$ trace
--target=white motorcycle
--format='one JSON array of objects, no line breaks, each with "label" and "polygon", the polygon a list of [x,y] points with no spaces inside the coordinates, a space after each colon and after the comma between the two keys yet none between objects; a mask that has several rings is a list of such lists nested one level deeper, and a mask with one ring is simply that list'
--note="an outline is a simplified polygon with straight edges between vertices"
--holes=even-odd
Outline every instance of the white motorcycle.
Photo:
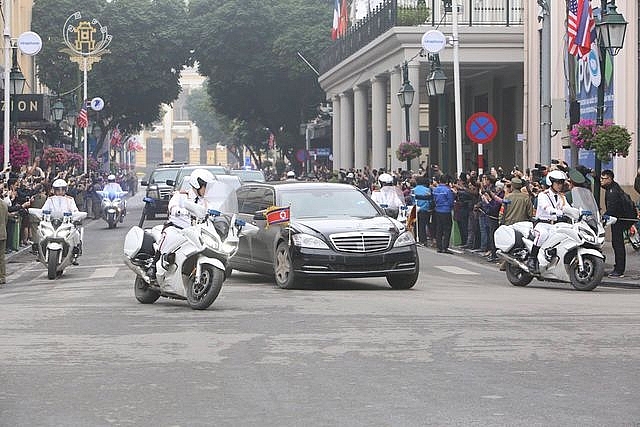
[{"label": "white motorcycle", "polygon": [[65,268],[74,263],[82,253],[83,230],[80,223],[86,218],[87,212],[65,212],[61,215],[47,210],[43,210],[34,208],[30,208],[29,213],[36,216],[40,221],[38,226],[37,239],[37,243],[38,261],[42,262],[47,267],[48,279],[54,279],[62,275]]},{"label": "white motorcycle", "polygon": [[557,222],[553,233],[549,236],[540,249],[538,256],[539,271],[536,275],[528,269],[526,263],[533,246],[533,222],[524,221],[509,226],[501,225],[494,234],[498,257],[506,261],[506,276],[510,283],[516,286],[526,286],[535,278],[542,281],[556,281],[569,282],[576,290],[589,291],[597,287],[603,277],[605,257],[602,252],[605,236],[604,225],[614,224],[617,218],[609,217],[603,226],[594,198],[588,189],[580,188],[572,189],[573,208],[565,209],[569,222]]},{"label": "white motorcycle", "polygon": [[118,192],[110,192],[102,190],[103,191],[96,191],[97,194],[102,197],[101,209],[102,217],[108,224],[109,229],[115,228],[118,222],[123,222],[126,214],[126,202],[123,197],[128,193],[124,191]]},{"label": "white motorcycle", "polygon": [[[125,262],[136,274],[134,289],[136,298],[141,304],[153,304],[160,296],[177,299],[186,300],[192,309],[203,310],[209,307],[215,300],[221,290],[224,281],[230,273],[227,262],[237,252],[240,236],[258,233],[258,228],[237,218],[235,214],[225,215],[214,209],[207,209],[190,201],[185,201],[183,207],[192,215],[192,226],[177,231],[179,238],[172,251],[162,257],[157,256],[162,235],[163,224],[145,230],[137,226],[132,227],[125,237],[124,250]],[[150,278],[147,272],[156,263],[156,279]],[[207,192],[212,186],[224,191],[225,184],[216,185],[208,184]]]}]

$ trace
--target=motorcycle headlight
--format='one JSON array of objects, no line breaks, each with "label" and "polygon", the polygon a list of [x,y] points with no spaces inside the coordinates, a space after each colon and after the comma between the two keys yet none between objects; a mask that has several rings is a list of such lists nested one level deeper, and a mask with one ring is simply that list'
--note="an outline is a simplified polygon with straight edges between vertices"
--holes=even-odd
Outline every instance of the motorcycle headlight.
[{"label": "motorcycle headlight", "polygon": [[226,241],[222,244],[221,249],[221,251],[226,252],[224,253],[230,254],[237,250],[236,249],[238,245],[238,241],[234,241]]},{"label": "motorcycle headlight", "polygon": [[394,247],[401,247],[408,246],[414,244],[415,244],[415,240],[412,234],[408,232],[405,231],[399,235],[394,244]]},{"label": "motorcycle headlight", "polygon": [[590,243],[595,243],[596,241],[596,237],[592,232],[591,230],[585,227],[577,227],[580,232],[581,237],[587,242]]},{"label": "motorcycle headlight", "polygon": [[57,236],[61,238],[65,238],[68,237],[71,232],[71,229],[69,228],[63,228],[58,230]]},{"label": "motorcycle headlight", "polygon": [[323,241],[317,237],[302,233],[292,235],[292,240],[294,244],[299,247],[311,248],[320,249],[329,249],[329,246]]},{"label": "motorcycle headlight", "polygon": [[45,237],[49,237],[54,234],[54,230],[50,223],[42,222],[40,224],[40,230],[41,234]]},{"label": "motorcycle headlight", "polygon": [[218,239],[217,239],[209,233],[204,231],[203,231],[200,236],[202,244],[215,250],[218,250],[219,246]]}]

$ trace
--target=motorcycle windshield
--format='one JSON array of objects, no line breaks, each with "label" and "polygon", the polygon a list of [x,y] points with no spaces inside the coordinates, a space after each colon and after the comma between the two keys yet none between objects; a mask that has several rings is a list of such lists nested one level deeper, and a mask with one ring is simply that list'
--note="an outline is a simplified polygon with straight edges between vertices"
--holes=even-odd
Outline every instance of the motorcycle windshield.
[{"label": "motorcycle windshield", "polygon": [[[227,214],[238,213],[237,199],[235,191],[241,184],[237,176],[225,175],[214,175],[214,181],[208,184],[204,196],[207,201],[207,209],[214,209]],[[182,184],[181,191],[185,192],[190,189],[189,178],[188,176],[183,179]]]},{"label": "motorcycle windshield", "polygon": [[600,219],[599,209],[598,208],[594,197],[591,191],[585,188],[580,188],[576,187],[571,190],[572,202],[572,206],[575,208],[579,208],[585,210],[591,211],[595,218],[599,221]]},{"label": "motorcycle windshield", "polygon": [[216,179],[214,182],[207,184],[205,195],[205,199],[207,200],[207,207],[210,209],[214,209],[224,213],[228,213],[229,214],[238,212],[237,198],[233,184]]}]

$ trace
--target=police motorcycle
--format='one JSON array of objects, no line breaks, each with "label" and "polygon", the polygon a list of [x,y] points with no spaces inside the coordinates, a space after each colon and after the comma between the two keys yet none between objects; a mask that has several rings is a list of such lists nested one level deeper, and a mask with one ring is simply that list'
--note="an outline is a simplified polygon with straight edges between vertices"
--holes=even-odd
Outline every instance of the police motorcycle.
[{"label": "police motorcycle", "polygon": [[[393,177],[388,174],[384,173],[379,176],[379,180],[381,187],[379,191],[374,191],[371,195],[371,199],[379,205],[384,211],[386,215],[399,221],[403,224],[406,224],[409,209],[405,203],[401,200],[400,196],[391,190],[393,183]],[[384,191],[382,187],[388,187],[384,189]]]},{"label": "police motorcycle", "polygon": [[[176,231],[179,236],[171,251],[163,256],[159,256],[160,243],[162,239],[163,225],[157,225],[150,229],[144,229],[140,226],[135,226],[130,229],[125,238],[124,249],[124,261],[129,268],[136,273],[134,289],[136,299],[142,304],[153,304],[159,297],[186,300],[191,308],[197,310],[204,310],[214,302],[231,270],[228,266],[228,261],[237,251],[240,237],[256,233],[258,228],[241,220],[236,218],[237,204],[234,187],[211,176],[212,181],[207,184],[205,198],[208,202],[208,209],[189,200],[184,200],[180,208],[190,215],[192,225]],[[154,263],[156,267],[155,278],[149,276],[149,272]],[[153,203],[152,199],[145,198],[145,203]],[[189,183],[189,176],[182,182]]]},{"label": "police motorcycle", "polygon": [[127,195],[127,191],[114,191],[100,190],[95,192],[102,198],[101,207],[102,217],[107,223],[109,229],[115,228],[118,222],[123,223],[126,215],[126,202],[123,198]]},{"label": "police motorcycle", "polygon": [[513,286],[526,286],[535,278],[542,281],[554,281],[569,282],[576,290],[587,291],[595,289],[600,283],[604,273],[604,265],[605,257],[602,252],[605,236],[604,226],[613,224],[618,220],[614,217],[601,218],[593,196],[588,189],[575,187],[571,190],[572,207],[562,208],[566,216],[554,224],[554,231],[542,245],[538,254],[539,271],[535,274],[527,266],[527,260],[532,249],[534,241],[533,229],[534,225],[531,221],[519,222],[509,226],[501,225],[494,234],[497,256],[506,261],[506,277]]},{"label": "police motorcycle", "polygon": [[34,208],[29,208],[29,213],[35,216],[40,220],[37,231],[37,259],[47,267],[48,279],[52,280],[62,275],[65,268],[72,264],[77,264],[77,259],[82,253],[83,229],[80,224],[87,217],[87,212],[55,212]]}]

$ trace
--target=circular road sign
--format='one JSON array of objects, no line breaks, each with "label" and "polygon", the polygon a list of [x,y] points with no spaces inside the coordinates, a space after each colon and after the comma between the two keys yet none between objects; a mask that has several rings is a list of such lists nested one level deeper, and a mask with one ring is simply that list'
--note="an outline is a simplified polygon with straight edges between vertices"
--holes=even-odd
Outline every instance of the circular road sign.
[{"label": "circular road sign", "polygon": [[431,53],[437,53],[441,51],[445,46],[447,42],[445,35],[441,31],[435,30],[430,30],[423,35],[421,42],[422,47],[426,50]]},{"label": "circular road sign", "polygon": [[103,99],[99,97],[94,97],[90,102],[90,107],[95,111],[101,111],[104,107],[104,103]]},{"label": "circular road sign", "polygon": [[41,50],[42,46],[42,39],[36,32],[28,31],[21,34],[18,38],[17,45],[20,51],[24,54],[30,56],[36,55]]},{"label": "circular road sign", "polygon": [[468,137],[474,142],[480,144],[485,144],[493,140],[497,133],[498,129],[497,123],[494,117],[488,113],[484,112],[474,113],[466,122],[466,132]]}]

